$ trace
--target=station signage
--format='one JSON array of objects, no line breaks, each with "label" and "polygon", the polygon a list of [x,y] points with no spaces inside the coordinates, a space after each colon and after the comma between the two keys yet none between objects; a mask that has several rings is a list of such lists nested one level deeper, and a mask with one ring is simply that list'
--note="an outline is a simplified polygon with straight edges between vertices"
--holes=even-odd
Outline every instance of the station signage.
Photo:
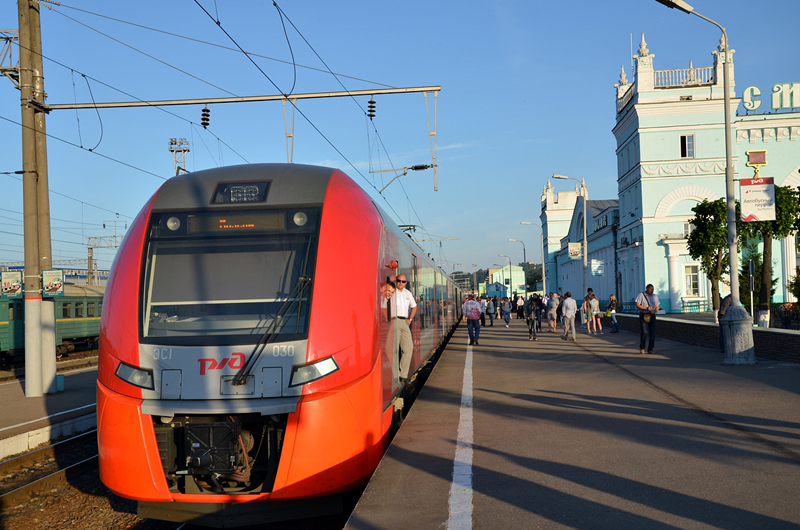
[{"label": "station signage", "polygon": [[0,298],[7,299],[15,299],[23,297],[23,271],[4,271],[0,273]]},{"label": "station signage", "polygon": [[42,270],[42,293],[43,297],[60,297],[64,295],[64,271],[59,269],[55,269],[51,270]]},{"label": "station signage", "polygon": [[591,276],[603,276],[604,274],[605,260],[593,259],[592,258],[590,268],[591,266]]},{"label": "station signage", "polygon": [[[776,84],[772,87],[771,102],[772,110],[800,108],[800,82],[798,83],[782,83]],[[742,91],[742,100],[744,108],[749,111],[754,111],[758,109],[763,102],[760,98],[762,94],[761,88],[754,86],[749,86]]]},{"label": "station signage", "polygon": [[775,202],[774,179],[770,177],[761,177],[757,178],[740,180],[741,211],[742,221],[748,222],[759,221],[773,221],[776,219],[775,212]]}]

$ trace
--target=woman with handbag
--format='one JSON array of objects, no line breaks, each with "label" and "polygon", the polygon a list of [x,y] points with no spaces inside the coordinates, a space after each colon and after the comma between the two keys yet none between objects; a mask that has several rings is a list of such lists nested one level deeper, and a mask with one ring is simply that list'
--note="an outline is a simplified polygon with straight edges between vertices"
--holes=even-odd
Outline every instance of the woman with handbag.
[{"label": "woman with handbag", "polygon": [[616,320],[616,313],[617,301],[615,295],[611,294],[609,297],[610,301],[609,305],[606,311],[606,316],[611,318],[612,324],[612,329],[610,333],[619,333],[617,318]]},{"label": "woman with handbag", "polygon": [[[654,285],[648,284],[645,291],[639,294],[636,299],[636,307],[639,312],[640,328],[640,354],[655,354],[654,350],[656,313],[660,308],[658,296],[654,294]],[[648,342],[648,348],[645,352],[645,346]]]}]

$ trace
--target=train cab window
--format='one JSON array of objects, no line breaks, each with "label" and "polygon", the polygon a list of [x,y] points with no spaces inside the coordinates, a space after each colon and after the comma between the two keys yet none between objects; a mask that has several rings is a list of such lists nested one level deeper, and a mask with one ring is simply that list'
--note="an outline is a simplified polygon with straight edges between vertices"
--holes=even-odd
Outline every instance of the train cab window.
[{"label": "train cab window", "polygon": [[14,305],[15,304],[11,303],[9,304],[8,305],[8,321],[13,321],[14,319]]},{"label": "train cab window", "polygon": [[84,316],[84,303],[82,302],[75,302],[75,318],[83,318]]},{"label": "train cab window", "polygon": [[87,318],[91,318],[95,317],[95,303],[93,302],[87,302]]},{"label": "train cab window", "polygon": [[245,212],[216,212],[212,214],[161,214],[153,217],[147,248],[147,261],[142,285],[143,311],[140,330],[142,342],[182,345],[254,344],[269,332],[273,341],[299,340],[306,337],[314,274],[316,249],[316,235],[320,213],[318,208],[304,208],[300,210],[249,210]]},{"label": "train cab window", "polygon": [[23,307],[24,307],[22,303],[17,303],[16,306],[16,319],[22,321],[20,320],[24,320],[24,312]]},{"label": "train cab window", "polygon": [[72,318],[72,304],[73,303],[69,302],[67,303],[63,303],[62,306],[62,318],[66,319],[71,318]]}]

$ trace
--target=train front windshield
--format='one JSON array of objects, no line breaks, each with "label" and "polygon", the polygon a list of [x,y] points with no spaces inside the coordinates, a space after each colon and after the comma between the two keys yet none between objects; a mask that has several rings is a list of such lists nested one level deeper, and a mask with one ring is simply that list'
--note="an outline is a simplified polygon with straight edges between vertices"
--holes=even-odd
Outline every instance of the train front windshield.
[{"label": "train front windshield", "polygon": [[314,271],[319,209],[300,209],[197,213],[156,214],[152,217],[142,289],[143,294],[141,330],[141,342],[177,345],[206,345],[253,344],[269,330],[276,342],[306,338]]}]

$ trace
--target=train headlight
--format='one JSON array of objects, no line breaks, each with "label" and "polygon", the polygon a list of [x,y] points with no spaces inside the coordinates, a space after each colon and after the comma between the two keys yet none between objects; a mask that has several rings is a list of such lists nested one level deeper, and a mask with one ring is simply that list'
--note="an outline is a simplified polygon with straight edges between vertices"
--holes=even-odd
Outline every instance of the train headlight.
[{"label": "train headlight", "polygon": [[121,361],[115,373],[117,377],[130,384],[144,389],[153,390],[154,388],[153,371],[132,366],[122,362]]},{"label": "train headlight", "polygon": [[308,217],[306,213],[302,212],[298,212],[294,214],[293,218],[293,222],[298,226],[303,226],[307,223],[308,219]]},{"label": "train headlight", "polygon": [[292,371],[289,387],[299,386],[319,379],[328,375],[338,370],[338,366],[332,357],[327,358],[310,364],[294,367]]},{"label": "train headlight", "polygon": [[166,225],[169,230],[174,231],[178,230],[180,228],[181,224],[180,219],[177,217],[170,217],[167,221]]}]

